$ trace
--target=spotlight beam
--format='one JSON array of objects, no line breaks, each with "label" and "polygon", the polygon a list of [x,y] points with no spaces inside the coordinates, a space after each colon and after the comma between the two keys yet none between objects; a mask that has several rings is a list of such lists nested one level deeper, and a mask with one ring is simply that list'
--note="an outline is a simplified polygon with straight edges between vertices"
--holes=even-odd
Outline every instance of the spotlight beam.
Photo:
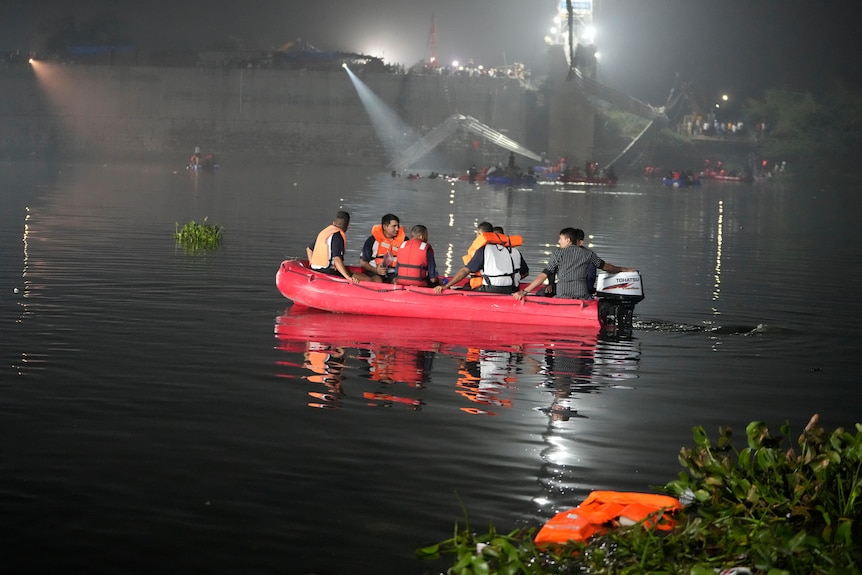
[{"label": "spotlight beam", "polygon": [[414,129],[401,120],[385,102],[372,92],[370,88],[356,76],[354,72],[343,62],[342,66],[348,74],[367,113],[374,129],[387,154],[390,161],[394,160],[399,155],[401,151],[408,148],[416,142],[419,138]]}]

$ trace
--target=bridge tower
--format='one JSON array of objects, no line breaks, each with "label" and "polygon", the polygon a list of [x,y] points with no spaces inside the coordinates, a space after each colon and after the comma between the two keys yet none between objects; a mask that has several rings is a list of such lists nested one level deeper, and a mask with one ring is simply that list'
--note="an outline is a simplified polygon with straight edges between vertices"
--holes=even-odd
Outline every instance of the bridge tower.
[{"label": "bridge tower", "polygon": [[587,160],[594,161],[596,111],[576,80],[576,70],[583,76],[594,80],[596,75],[596,55],[595,32],[593,24],[594,0],[559,0],[552,34],[544,38],[549,46],[549,65],[551,80],[547,99],[549,120],[547,150],[551,158],[558,155],[567,157],[568,162],[582,164]]},{"label": "bridge tower", "polygon": [[437,30],[435,14],[432,11],[431,24],[428,41],[428,46],[430,49],[430,64],[432,68],[437,68],[440,66],[438,57],[437,46]]}]

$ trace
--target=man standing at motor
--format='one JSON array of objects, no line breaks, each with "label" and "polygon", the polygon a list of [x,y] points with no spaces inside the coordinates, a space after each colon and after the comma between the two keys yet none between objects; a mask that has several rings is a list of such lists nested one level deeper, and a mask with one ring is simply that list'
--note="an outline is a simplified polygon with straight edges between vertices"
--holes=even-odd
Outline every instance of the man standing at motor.
[{"label": "man standing at motor", "polygon": [[546,267],[525,289],[512,294],[515,299],[520,300],[540,285],[550,276],[556,277],[555,297],[573,299],[585,299],[590,297],[590,287],[587,280],[590,264],[609,273],[615,273],[635,271],[635,268],[620,267],[603,260],[591,250],[579,244],[585,237],[583,230],[572,228],[565,228],[560,231],[558,243],[559,248],[553,252]]}]

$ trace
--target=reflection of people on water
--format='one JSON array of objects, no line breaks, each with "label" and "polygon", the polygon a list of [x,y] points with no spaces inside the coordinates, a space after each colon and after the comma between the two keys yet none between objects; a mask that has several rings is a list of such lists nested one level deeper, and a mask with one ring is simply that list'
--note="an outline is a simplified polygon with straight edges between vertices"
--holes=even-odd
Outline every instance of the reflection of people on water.
[{"label": "reflection of people on water", "polygon": [[470,414],[493,415],[498,415],[486,407],[495,407],[512,408],[512,400],[501,397],[508,390],[513,388],[517,380],[515,376],[516,365],[520,360],[519,356],[511,352],[481,350],[477,348],[468,348],[467,353],[458,371],[459,375],[456,385],[456,392],[470,401],[484,407],[466,407],[460,409]]},{"label": "reflection of people on water", "polygon": [[415,350],[389,346],[380,346],[372,349],[359,349],[358,358],[368,364],[369,376],[371,380],[387,384],[404,383],[412,387],[423,387],[429,380],[435,354],[434,351]]},{"label": "reflection of people on water", "polygon": [[[544,357],[544,365],[541,371],[545,376],[543,387],[554,396],[550,407],[541,409],[554,421],[565,421],[573,417],[580,417],[573,405],[575,395],[599,393],[608,386],[606,380],[617,382],[636,378],[640,357],[637,341],[633,339],[622,340],[611,336],[587,337],[579,342],[579,347],[568,346],[565,350],[559,347],[546,349]],[[614,387],[623,387],[618,383],[614,383]]]},{"label": "reflection of people on water", "polygon": [[544,376],[541,388],[549,393],[551,400],[547,407],[537,409],[547,415],[547,428],[542,434],[543,447],[540,452],[540,465],[537,478],[541,488],[534,498],[539,515],[553,514],[572,505],[572,493],[585,489],[585,460],[603,458],[606,446],[600,441],[594,442],[588,431],[594,427],[589,418],[615,422],[617,415],[610,413],[614,404],[611,398],[585,398],[590,395],[626,393],[625,381],[637,378],[640,356],[637,340],[631,339],[622,340],[591,334],[568,339],[566,346],[546,347],[540,372]]},{"label": "reflection of people on water", "polygon": [[[368,375],[369,379],[384,384],[388,387],[403,383],[413,388],[422,388],[429,380],[435,354],[435,351],[408,349],[392,346],[382,346],[369,349],[359,349],[358,359],[367,363]],[[422,399],[394,392],[390,389],[378,389],[378,391],[363,392],[363,397],[374,402],[367,405],[389,407],[395,405],[405,406],[418,411],[425,403]]]},{"label": "reflection of people on water", "polygon": [[581,351],[546,349],[545,356],[545,368],[546,380],[544,386],[553,396],[551,404],[546,408],[541,409],[552,421],[566,421],[574,417],[581,417],[574,406],[573,394],[577,392],[586,393],[593,393],[599,389],[593,380],[593,376],[595,347],[585,343],[585,347]]},{"label": "reflection of people on water", "polygon": [[304,354],[304,360],[303,367],[314,373],[305,377],[308,381],[321,384],[325,387],[326,391],[309,392],[309,395],[320,402],[309,402],[309,407],[337,407],[343,394],[342,385],[345,354],[344,348],[329,345],[312,341],[308,341],[307,350]]}]

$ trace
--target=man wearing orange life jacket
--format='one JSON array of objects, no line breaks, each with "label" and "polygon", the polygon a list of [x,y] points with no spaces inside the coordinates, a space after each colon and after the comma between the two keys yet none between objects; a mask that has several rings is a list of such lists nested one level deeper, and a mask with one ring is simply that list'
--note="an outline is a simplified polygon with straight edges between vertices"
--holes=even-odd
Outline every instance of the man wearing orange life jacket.
[{"label": "man wearing orange life jacket", "polygon": [[[529,269],[515,245],[521,245],[521,236],[507,236],[502,232],[502,228],[492,228],[501,231],[481,232],[471,247],[475,251],[466,266],[462,267],[452,278],[448,284],[449,288],[470,274],[481,274],[482,284],[475,290],[487,292],[511,294],[518,290],[520,280],[529,274]],[[434,289],[439,293],[445,288],[440,286]]]},{"label": "man wearing orange life jacket", "polygon": [[[488,242],[483,234],[493,232],[493,225],[487,221],[483,221],[476,227],[476,237],[473,242],[468,248],[466,255],[462,256],[462,260],[465,266],[471,260],[477,249],[481,248]],[[470,275],[470,279],[465,289],[478,289],[482,284],[481,271]]]},{"label": "man wearing orange life jacket", "polygon": [[371,232],[364,245],[360,257],[360,264],[363,270],[370,276],[372,281],[379,282],[392,283],[395,277],[398,249],[405,240],[405,233],[398,217],[393,214],[385,214],[381,220],[381,224],[373,226]]},{"label": "man wearing orange life jacket", "polygon": [[433,248],[427,243],[428,235],[427,228],[423,225],[415,225],[411,230],[411,239],[403,242],[399,249],[396,270],[395,283],[399,285],[409,285],[427,287],[438,284],[439,280]]},{"label": "man wearing orange life jacket", "polygon": [[306,249],[308,260],[312,270],[325,274],[344,277],[354,283],[371,280],[368,276],[360,273],[352,273],[344,263],[344,257],[346,245],[346,232],[349,227],[350,215],[347,211],[339,211],[332,223],[319,233],[314,243],[309,245]]}]

